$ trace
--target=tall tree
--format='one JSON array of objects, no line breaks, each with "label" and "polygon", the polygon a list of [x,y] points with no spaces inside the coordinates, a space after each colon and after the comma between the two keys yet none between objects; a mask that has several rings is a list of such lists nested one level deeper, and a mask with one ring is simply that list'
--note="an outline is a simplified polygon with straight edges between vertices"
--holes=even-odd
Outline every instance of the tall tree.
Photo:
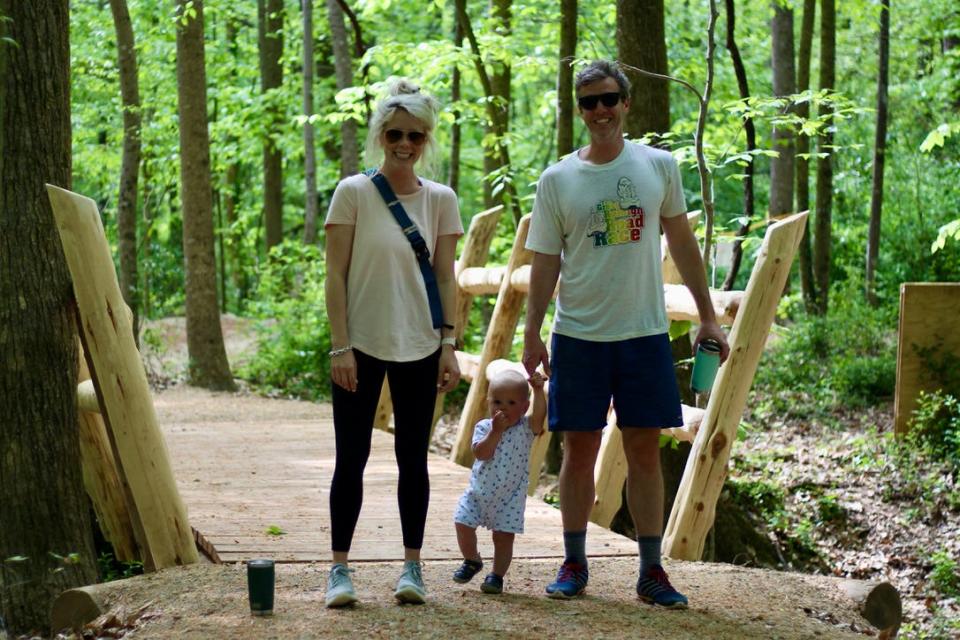
[{"label": "tall tree", "polygon": [[[327,7],[335,65],[335,76],[337,89],[342,90],[353,86],[352,60],[347,38],[343,11],[337,0],[327,0]],[[356,121],[351,118],[343,121],[340,127],[341,157],[340,176],[345,177],[359,172],[358,131]]]},{"label": "tall tree", "polygon": [[[249,286],[246,272],[242,267],[241,256],[234,233],[238,220],[238,195],[240,187],[241,163],[235,155],[229,158],[224,174],[222,194],[224,212],[226,220],[226,229],[221,230],[221,238],[225,234],[234,239],[225,246],[228,269],[237,297],[237,306],[241,307],[248,294]],[[232,83],[237,81],[238,68],[242,63],[237,39],[240,23],[240,19],[235,10],[227,10],[225,18],[225,26],[226,46],[229,53],[230,67],[228,77]],[[230,132],[227,139],[227,146],[235,148],[240,147],[235,133]]]},{"label": "tall tree", "polygon": [[[745,237],[749,232],[755,209],[754,177],[755,161],[752,153],[756,148],[756,132],[752,117],[745,117],[743,122],[746,140],[746,150],[750,155],[744,168],[743,186],[744,190],[744,221],[739,228],[736,235],[738,239],[733,245],[731,265],[723,284],[723,290],[732,290],[742,262],[742,244],[739,239]],[[725,0],[725,9],[727,18],[726,43],[735,72],[740,98],[746,100],[750,95],[745,67],[735,37],[736,16],[734,0]]]},{"label": "tall tree", "polygon": [[[798,81],[797,92],[802,93],[810,90],[810,80],[811,58],[817,0],[804,0],[804,4],[798,53]],[[796,142],[796,211],[808,211],[810,207],[809,196],[809,161],[810,141],[807,135],[798,135]],[[799,263],[802,296],[806,307],[812,309],[816,295],[813,277],[810,229],[810,215],[805,222],[805,231],[799,247]],[[803,99],[796,107],[797,116],[805,120],[810,116],[809,101]]]},{"label": "tall tree", "polygon": [[877,85],[877,113],[873,167],[871,201],[865,274],[866,298],[871,305],[876,306],[878,302],[875,290],[875,275],[879,249],[882,207],[888,109],[889,45],[890,13],[890,0],[881,0]]},{"label": "tall tree", "polygon": [[304,223],[304,244],[313,244],[316,240],[317,215],[316,153],[312,120],[313,112],[313,89],[314,67],[313,40],[313,0],[302,0],[303,36],[303,102],[304,128],[303,132],[304,146],[305,198]]},{"label": "tall tree", "polygon": [[[795,79],[793,10],[780,0],[772,0],[773,16],[771,22],[773,92],[776,97],[785,98],[795,93]],[[771,158],[770,176],[769,216],[775,216],[793,211],[794,205],[794,136],[790,125],[774,125],[772,135],[772,146],[777,155]],[[789,104],[783,108],[785,112],[790,110]]]},{"label": "tall tree", "polygon": [[266,247],[268,251],[282,241],[282,154],[275,141],[282,116],[278,96],[274,95],[282,85],[283,17],[283,0],[258,0],[259,56],[261,79],[261,88],[266,100],[266,129],[263,141],[263,179],[264,201],[263,211],[266,234]]},{"label": "tall tree", "polygon": [[126,0],[110,0],[117,40],[119,77],[123,110],[123,146],[118,201],[118,239],[120,263],[120,287],[124,300],[133,312],[133,327],[135,339],[139,338],[139,306],[136,227],[137,213],[138,178],[141,152],[141,119],[138,74],[134,35]]},{"label": "tall tree", "polygon": [[[821,104],[819,114],[824,124],[823,129],[818,138],[818,150],[821,155],[817,161],[815,234],[813,250],[813,270],[817,292],[815,310],[819,315],[826,315],[828,308],[832,242],[833,145],[833,117],[834,109],[829,99]],[[835,0],[821,0],[820,43],[820,89],[833,91],[835,87],[836,53]]]},{"label": "tall tree", "polygon": [[0,617],[11,634],[48,632],[50,603],[62,590],[94,582],[96,571],[88,503],[81,479],[76,391],[78,354],[70,278],[44,185],[49,182],[69,189],[71,182],[71,159],[69,13],[67,0],[51,0],[42,3],[0,0],[0,111],[0,350],[4,361],[0,371],[0,414],[5,422],[0,430],[0,475]]},{"label": "tall tree", "polygon": [[[664,0],[617,0],[617,24],[616,37],[620,62],[647,71],[663,75],[668,74],[665,28]],[[625,123],[625,132],[631,137],[638,137],[648,132],[667,133],[670,123],[669,86],[664,81],[634,73],[629,75],[633,86],[632,104]]]},{"label": "tall tree", "polygon": [[[507,124],[502,118],[502,112],[495,107],[495,92],[491,78],[483,61],[483,56],[466,10],[466,2],[462,5],[456,4],[457,18],[471,47],[472,57],[486,98],[485,103],[488,120],[496,125],[496,131],[502,134],[496,136],[499,140],[507,132]],[[508,195],[515,223],[519,223],[522,216],[522,211],[516,188],[512,180],[506,180],[503,191]],[[497,149],[500,166],[508,172],[511,165],[508,144],[498,144],[493,148]]]},{"label": "tall tree", "polygon": [[[506,145],[504,138],[509,130],[512,70],[510,63],[495,59],[491,61],[490,81],[492,92],[488,99],[492,100],[492,106],[496,116],[487,122],[487,136],[493,144],[485,149],[484,158],[484,168],[485,178],[483,183],[484,203],[487,208],[503,203],[504,190],[500,189],[495,195],[495,185],[490,179],[491,174],[506,169],[501,162],[499,148]],[[493,22],[493,32],[506,41],[512,33],[512,0],[491,0],[491,11]]]},{"label": "tall tree", "polygon": [[561,0],[560,7],[561,14],[557,82],[557,154],[559,158],[573,152],[573,124],[574,120],[573,103],[573,69],[572,65],[576,54],[577,42],[577,15],[578,5],[577,0]]},{"label": "tall tree", "polygon": [[[459,105],[461,98],[461,82],[462,76],[459,65],[455,63],[451,73],[451,101],[453,105],[453,111],[454,121],[451,128],[451,148],[449,170],[447,183],[456,193],[459,189],[460,171],[460,156],[462,129],[460,120],[461,116]],[[459,49],[463,45],[464,31],[460,19],[454,19],[454,45]],[[456,16],[466,12],[466,0],[454,0],[454,7]]]},{"label": "tall tree", "polygon": [[185,271],[186,323],[189,360],[188,376],[192,385],[213,389],[233,390],[234,385],[226,356],[218,306],[212,208],[211,172],[208,125],[204,41],[203,0],[177,0],[177,26],[176,33],[181,193]]}]

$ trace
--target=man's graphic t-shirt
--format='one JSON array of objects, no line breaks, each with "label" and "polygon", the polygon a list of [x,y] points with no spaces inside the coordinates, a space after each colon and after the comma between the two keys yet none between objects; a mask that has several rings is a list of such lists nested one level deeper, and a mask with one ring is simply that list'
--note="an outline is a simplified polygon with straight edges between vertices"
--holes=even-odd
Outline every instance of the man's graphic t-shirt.
[{"label": "man's graphic t-shirt", "polygon": [[601,341],[621,340],[667,332],[668,322],[664,308],[659,231],[660,217],[672,217],[686,212],[678,165],[669,153],[627,141],[620,155],[611,162],[601,165],[585,163],[574,153],[546,170],[539,181],[526,248],[540,253],[563,256],[554,329],[556,333],[582,339]]}]

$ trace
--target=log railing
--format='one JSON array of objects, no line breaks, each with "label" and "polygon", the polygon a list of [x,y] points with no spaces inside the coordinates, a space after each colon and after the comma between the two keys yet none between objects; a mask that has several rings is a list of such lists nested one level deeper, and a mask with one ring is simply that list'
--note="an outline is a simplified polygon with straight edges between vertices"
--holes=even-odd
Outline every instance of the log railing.
[{"label": "log railing", "polygon": [[178,492],[162,433],[159,429],[142,361],[138,352],[97,206],[88,198],[50,185],[46,186],[68,267],[71,273],[77,308],[78,330],[89,372],[80,371],[90,381],[80,380],[79,399],[81,406],[81,450],[85,481],[98,514],[121,557],[137,554],[148,570],[198,562],[198,554],[185,509]]},{"label": "log railing", "polygon": [[[746,291],[709,291],[717,319],[723,325],[733,325],[730,336],[731,356],[721,368],[706,410],[683,406],[683,427],[663,430],[665,434],[694,444],[664,538],[664,553],[675,558],[699,559],[707,532],[712,525],[715,507],[734,436],[779,299],[797,247],[807,213],[803,212],[785,218],[769,226]],[[522,365],[504,359],[509,353],[529,284],[531,253],[524,248],[530,216],[522,217],[507,266],[467,267],[457,271],[460,296],[498,295],[481,355],[457,352],[461,373],[471,384],[450,458],[465,467],[472,463],[471,439],[474,424],[484,415],[488,380],[504,367],[523,371]],[[596,499],[590,520],[607,527],[621,506],[622,489],[626,478],[626,465],[615,413],[611,407],[595,469]],[[662,240],[664,289],[667,314],[671,320],[700,320],[693,299],[686,287],[679,284],[679,275]],[[551,436],[547,430],[536,441],[530,457],[530,484],[527,492],[534,493]],[[692,227],[696,224],[699,212],[687,214]]]}]

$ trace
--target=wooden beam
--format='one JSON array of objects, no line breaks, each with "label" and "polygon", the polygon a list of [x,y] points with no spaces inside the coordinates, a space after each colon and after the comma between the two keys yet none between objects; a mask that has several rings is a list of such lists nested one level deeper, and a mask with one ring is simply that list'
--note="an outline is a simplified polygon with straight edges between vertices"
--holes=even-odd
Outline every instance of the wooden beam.
[{"label": "wooden beam", "polygon": [[102,417],[112,436],[118,469],[129,488],[133,501],[131,517],[139,520],[146,544],[141,546],[145,568],[156,569],[198,562],[198,557],[189,523],[171,470],[167,449],[158,425],[143,365],[135,344],[131,323],[127,317],[116,274],[98,210],[93,200],[47,184],[47,189],[68,266],[71,272],[80,323],[79,327],[89,359],[91,376],[101,401]]},{"label": "wooden beam", "polygon": [[930,370],[932,362],[921,352],[928,350],[939,358],[950,356],[960,359],[960,334],[946,326],[945,319],[960,317],[960,283],[902,283],[900,290],[900,314],[898,336],[895,403],[895,431],[898,436],[906,434],[921,391],[932,392],[944,385],[937,372]]},{"label": "wooden beam", "polygon": [[[674,284],[682,284],[683,281],[669,251],[665,235],[661,234],[662,277],[663,283]],[[701,211],[697,210],[686,213],[688,223],[691,229],[695,229],[698,224],[701,215]]]},{"label": "wooden beam", "polygon": [[617,427],[616,414],[612,406],[608,411],[608,423],[604,428],[600,447],[594,471],[595,497],[593,508],[589,520],[608,529],[622,502],[622,490],[627,477],[627,464],[624,452],[621,430]]},{"label": "wooden beam", "polygon": [[751,276],[743,302],[729,337],[731,348],[729,358],[721,367],[699,431],[694,442],[664,535],[663,550],[668,557],[679,559],[700,560],[705,540],[714,520],[716,504],[725,479],[731,450],[761,354],[803,230],[807,212],[801,212],[769,226]]},{"label": "wooden beam", "polygon": [[101,531],[112,546],[117,560],[127,562],[142,561],[143,555],[137,540],[143,540],[143,531],[137,531],[128,506],[131,498],[116,464],[113,447],[108,432],[101,416],[99,403],[89,371],[82,345],[79,349],[78,388],[78,405],[79,437],[83,483],[94,509]]}]

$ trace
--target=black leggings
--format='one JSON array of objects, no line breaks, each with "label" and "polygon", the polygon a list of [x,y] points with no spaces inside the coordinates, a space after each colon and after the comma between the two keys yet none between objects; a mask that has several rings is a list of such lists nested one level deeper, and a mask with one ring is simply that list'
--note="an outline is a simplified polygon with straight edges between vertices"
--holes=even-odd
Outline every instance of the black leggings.
[{"label": "black leggings", "polygon": [[358,381],[357,392],[350,392],[333,383],[333,411],[336,440],[336,463],[330,494],[332,549],[336,552],[349,552],[363,498],[363,474],[370,452],[373,424],[385,374],[388,380],[394,409],[395,435],[395,454],[399,470],[398,497],[404,548],[416,549],[422,548],[425,523],[429,501],[429,485],[427,455],[437,390],[439,351],[421,360],[409,362],[387,362],[355,350]]}]

